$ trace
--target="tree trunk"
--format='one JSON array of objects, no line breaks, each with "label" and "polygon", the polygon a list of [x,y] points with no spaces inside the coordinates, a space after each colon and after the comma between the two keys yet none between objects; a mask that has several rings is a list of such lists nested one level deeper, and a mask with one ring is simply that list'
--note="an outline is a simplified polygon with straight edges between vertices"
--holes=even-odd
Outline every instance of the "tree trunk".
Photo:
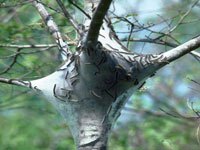
[{"label": "tree trunk", "polygon": [[[89,100],[89,103],[88,103],[81,108],[81,112],[79,109],[79,117],[80,117],[77,121],[77,128],[75,129],[73,128],[72,132],[77,132],[78,135],[74,137],[77,147],[77,149],[84,150],[89,150],[93,149],[102,150],[106,150],[107,146],[108,137],[110,132],[111,126],[111,122],[107,121],[109,120],[104,120],[104,119],[106,115],[106,109],[105,109],[107,106],[100,104],[99,105],[95,102],[92,101],[94,100]],[[73,130],[77,130],[75,131],[73,131]]]},{"label": "tree trunk", "polygon": [[108,136],[110,132],[112,124],[109,120],[105,118],[108,111],[108,106],[106,103],[92,99],[86,99],[82,101],[80,101],[77,105],[77,102],[71,102],[70,105],[70,109],[66,107],[66,104],[62,105],[62,109],[59,110],[64,117],[66,119],[72,133],[78,150],[91,150],[95,149],[100,150],[106,149],[107,145]]}]

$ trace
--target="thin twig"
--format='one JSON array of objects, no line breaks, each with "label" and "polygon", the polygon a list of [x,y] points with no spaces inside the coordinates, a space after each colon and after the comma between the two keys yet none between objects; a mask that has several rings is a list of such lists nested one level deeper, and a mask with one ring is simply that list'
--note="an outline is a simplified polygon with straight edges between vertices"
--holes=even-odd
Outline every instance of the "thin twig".
[{"label": "thin twig", "polygon": [[[161,39],[156,40],[158,39],[150,39],[152,38],[144,39],[146,38],[142,39],[138,39],[134,38],[130,39],[124,38],[120,40],[122,41],[137,42],[141,42],[152,43],[162,45],[164,45],[175,48],[176,47],[180,45],[173,43],[165,41],[164,41]],[[195,51],[190,51],[192,52],[188,53],[195,57],[200,58],[200,53]]]},{"label": "thin twig", "polygon": [[174,31],[181,23],[182,25],[183,20],[187,17],[192,10],[197,4],[199,1],[200,0],[195,1],[194,3],[187,12],[183,14],[183,15],[178,22],[169,32],[170,33]]},{"label": "thin twig", "polygon": [[128,41],[132,38],[131,37],[134,27],[132,24],[131,27],[130,33],[128,37],[127,48],[129,48],[129,45],[130,41]]},{"label": "thin twig", "polygon": [[14,65],[17,61],[18,56],[20,56],[20,53],[19,53],[21,49],[18,48],[16,54],[15,54],[13,59],[10,65],[1,72],[0,73],[1,76],[3,74],[6,73],[11,70]]},{"label": "thin twig", "polygon": [[68,1],[73,5],[80,11],[88,18],[91,19],[91,16],[87,13],[80,7],[75,3],[71,0]]},{"label": "thin twig", "polygon": [[78,34],[80,35],[79,27],[78,26],[78,22],[77,24],[76,20],[74,20],[70,14],[66,9],[63,2],[60,0],[56,0],[64,15],[75,29]]},{"label": "thin twig", "polygon": [[15,48],[21,48],[19,49],[28,48],[41,48],[52,47],[56,47],[56,44],[43,44],[29,45],[24,45],[10,44],[0,44],[0,47]]},{"label": "thin twig", "polygon": [[0,8],[9,8],[13,7],[22,6],[30,3],[31,2],[33,1],[31,0],[28,0],[14,4],[10,5],[7,5],[2,2],[0,4]]},{"label": "thin twig", "polygon": [[[0,47],[11,48],[18,48],[22,49],[29,48],[37,48],[35,49],[40,48],[48,48],[57,47],[57,45],[55,44],[27,44],[23,45],[13,44],[0,44]],[[68,42],[68,45],[71,46],[76,45],[76,42],[71,41],[73,42]]]}]

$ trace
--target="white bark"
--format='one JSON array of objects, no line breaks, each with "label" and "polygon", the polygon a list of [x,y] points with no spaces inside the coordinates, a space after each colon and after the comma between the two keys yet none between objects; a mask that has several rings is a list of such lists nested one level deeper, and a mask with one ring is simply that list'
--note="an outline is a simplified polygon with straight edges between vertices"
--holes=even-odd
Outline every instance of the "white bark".
[{"label": "white bark", "polygon": [[167,61],[171,62],[190,52],[193,50],[194,50],[200,47],[200,36],[199,36],[195,38],[190,40],[183,44],[164,53],[165,54],[163,54],[165,58],[166,56]]}]

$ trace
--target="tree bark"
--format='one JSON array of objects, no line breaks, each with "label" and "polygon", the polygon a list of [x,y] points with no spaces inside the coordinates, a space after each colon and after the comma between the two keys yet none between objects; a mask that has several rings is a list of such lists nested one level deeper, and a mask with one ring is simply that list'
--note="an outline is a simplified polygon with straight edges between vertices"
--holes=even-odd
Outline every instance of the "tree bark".
[{"label": "tree bark", "polygon": [[112,124],[109,120],[105,119],[108,107],[108,105],[106,105],[102,102],[101,101],[97,102],[96,100],[91,100],[87,99],[87,100],[79,103],[81,104],[71,106],[71,111],[73,108],[74,112],[71,113],[78,115],[76,119],[73,118],[73,122],[70,126],[71,131],[74,135],[74,140],[77,146],[77,150],[106,150],[107,148],[107,143]]}]

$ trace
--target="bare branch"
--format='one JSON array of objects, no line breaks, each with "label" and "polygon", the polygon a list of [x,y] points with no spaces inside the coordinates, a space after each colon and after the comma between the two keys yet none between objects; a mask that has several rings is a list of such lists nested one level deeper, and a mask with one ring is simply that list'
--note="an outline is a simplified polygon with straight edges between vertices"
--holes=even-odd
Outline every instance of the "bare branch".
[{"label": "bare branch", "polygon": [[172,117],[178,119],[183,119],[189,121],[199,121],[200,117],[199,119],[199,116],[187,116],[180,113],[176,111],[173,111],[173,113],[171,112],[173,110],[170,110],[170,112],[167,111],[161,108],[159,109],[163,112],[157,111],[153,111],[145,109],[136,109],[128,107],[124,107],[123,110],[126,111],[133,113],[137,113],[138,114],[151,116],[158,117],[169,117],[167,116]]},{"label": "bare branch", "polygon": [[188,78],[188,79],[199,86],[200,86],[200,83],[192,79]]},{"label": "bare branch", "polygon": [[[0,59],[2,59],[15,58],[17,54],[19,56],[20,55],[29,54],[40,53],[46,51],[50,51],[48,50],[54,47],[46,47],[44,48],[40,48],[39,50],[27,51],[28,52],[23,51],[13,52],[13,54],[5,56],[1,56]],[[23,47],[23,45],[19,45],[18,47]],[[24,48],[16,48],[21,50]],[[56,47],[57,47],[57,45],[53,46]]]},{"label": "bare branch", "polygon": [[32,88],[31,84],[32,83],[28,81],[24,81],[17,79],[9,79],[0,77],[0,82],[3,83],[14,85],[21,86],[25,87]]},{"label": "bare branch", "polygon": [[127,47],[128,49],[129,47],[129,45],[130,41],[129,43],[133,30],[134,27],[132,23],[131,28],[128,38]]},{"label": "bare branch", "polygon": [[77,24],[76,20],[74,20],[70,14],[66,9],[62,1],[60,0],[56,0],[64,15],[69,21],[74,28],[75,28],[76,32],[80,35],[79,27],[78,26],[78,22]]},{"label": "bare branch", "polygon": [[189,53],[191,54],[195,57],[196,57],[200,58],[200,53],[195,51],[193,51]]},{"label": "bare branch", "polygon": [[129,107],[125,107],[124,106],[123,111],[128,111],[129,112],[141,114],[146,115],[151,115],[157,117],[163,117],[167,116],[163,113],[157,111],[153,111],[145,109],[136,109]]},{"label": "bare branch", "polygon": [[18,2],[18,3],[11,5],[5,5],[5,3],[1,2],[0,4],[0,8],[9,8],[13,7],[22,6],[27,4],[31,2],[33,0],[28,0],[26,1]]},{"label": "bare branch", "polygon": [[167,61],[171,62],[190,52],[200,47],[200,36],[199,36],[195,38],[190,40],[187,42],[177,47],[172,49],[169,51],[163,53],[163,56],[166,57]]},{"label": "bare branch", "polygon": [[35,107],[29,106],[25,106],[21,105],[23,106],[15,106],[3,108],[0,109],[0,113],[2,111],[9,110],[7,111],[12,110],[27,109],[28,111],[32,110],[30,111],[36,112],[37,111],[41,113],[55,114],[55,113],[46,109],[42,109]]},{"label": "bare branch", "polygon": [[198,115],[196,116],[187,116],[183,115],[180,113],[176,111],[173,111],[173,114],[170,109],[170,112],[167,111],[161,108],[160,109],[160,110],[168,115],[173,117],[176,118],[180,118],[192,121],[196,121],[200,119]]},{"label": "bare branch", "polygon": [[[146,38],[142,39],[136,39],[134,38],[130,39],[125,38],[121,39],[122,41],[137,42],[143,42],[156,44],[163,45],[175,48],[176,47],[180,45],[173,43],[165,41],[164,41],[161,39],[156,40],[158,39],[150,39],[152,38],[144,39]],[[200,53],[195,51],[191,51],[190,54],[195,57],[200,58]]]},{"label": "bare branch", "polygon": [[155,44],[164,45],[171,47],[173,47],[173,48],[178,46],[178,44],[167,42],[160,39],[146,38],[140,38],[142,39],[138,38],[132,38],[128,39],[125,37],[126,38],[122,38],[121,41],[125,42],[129,41],[130,42],[140,42],[151,43]]},{"label": "bare branch", "polygon": [[86,16],[87,16],[87,18],[91,19],[90,15],[87,13],[86,12],[85,10],[84,10],[71,0],[68,1],[73,5]]},{"label": "bare branch", "polygon": [[98,38],[100,29],[103,23],[103,20],[107,12],[112,1],[113,0],[101,0],[98,5],[95,11],[91,21],[88,33],[86,37],[86,45],[87,43],[87,42],[96,43]]},{"label": "bare branch", "polygon": [[[6,59],[10,58],[14,57],[13,58],[17,56],[15,55],[31,54],[38,53],[46,51],[48,51],[52,48],[57,47],[57,44],[44,44],[28,45],[24,45],[8,44],[0,44],[0,47],[7,48],[14,48],[19,49],[21,50],[17,52],[14,52],[13,54],[6,56],[1,56],[0,59]],[[20,51],[22,50],[24,49],[36,49],[38,50],[25,51]],[[76,43],[77,42],[71,42],[67,45],[74,45],[75,47]]]},{"label": "bare branch", "polygon": [[0,75],[1,75],[8,72],[10,70],[11,70],[14,65],[17,61],[18,56],[20,56],[20,53],[19,53],[21,49],[18,48],[16,54],[15,54],[13,59],[10,65],[5,69],[1,72],[0,71]]},{"label": "bare branch", "polygon": [[[48,48],[57,47],[57,45],[55,44],[37,44],[31,45],[33,44],[28,45],[24,45],[12,44],[0,44],[0,47],[13,48],[18,48],[22,49],[29,48]],[[74,45],[77,43],[75,42],[68,42],[69,47],[70,45]]]},{"label": "bare branch", "polygon": [[194,3],[187,12],[183,14],[183,15],[178,22],[176,26],[175,26],[171,29],[170,29],[169,33],[173,32],[181,23],[182,25],[183,20],[187,17],[194,7],[198,4],[199,0],[195,1]]},{"label": "bare branch", "polygon": [[58,29],[58,28],[51,15],[48,13],[43,4],[36,0],[34,2],[33,0],[33,5],[35,6],[43,20],[48,28],[50,33],[58,45],[61,50],[62,53],[66,55],[64,56],[69,56],[67,55],[71,53],[70,52],[68,48],[68,46],[64,41],[62,38],[61,34]]},{"label": "bare branch", "polygon": [[54,44],[43,44],[29,45],[23,45],[9,44],[0,44],[0,47],[15,48],[21,48],[19,49],[28,48],[44,48],[51,47],[55,47],[58,45]]}]

